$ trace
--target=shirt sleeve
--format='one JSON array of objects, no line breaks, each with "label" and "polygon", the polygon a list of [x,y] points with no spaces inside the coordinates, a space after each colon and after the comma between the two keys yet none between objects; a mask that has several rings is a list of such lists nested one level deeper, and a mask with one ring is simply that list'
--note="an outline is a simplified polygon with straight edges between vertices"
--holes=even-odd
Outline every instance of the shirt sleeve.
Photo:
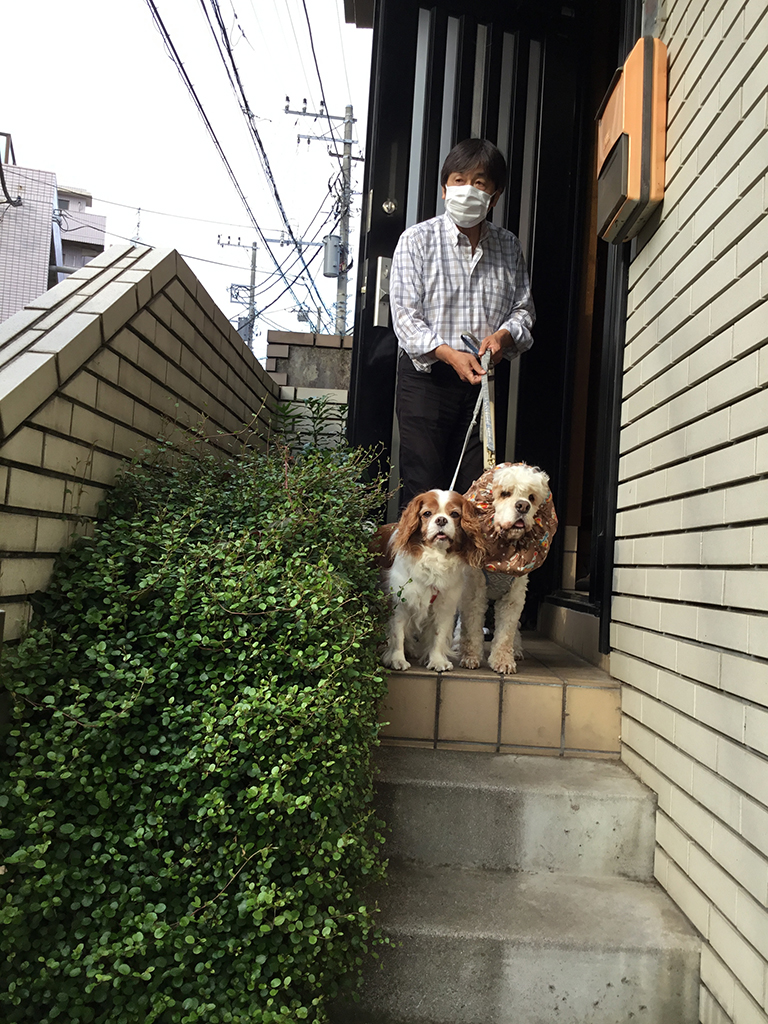
[{"label": "shirt sleeve", "polygon": [[437,362],[437,357],[432,354],[435,348],[444,343],[442,337],[426,322],[424,310],[424,256],[423,241],[417,231],[406,231],[401,235],[393,255],[390,277],[390,307],[394,330],[401,346],[410,357],[416,367],[423,370]]},{"label": "shirt sleeve", "polygon": [[506,349],[505,354],[509,358],[513,358],[517,355],[530,349],[533,343],[531,331],[536,319],[536,315],[525,260],[521,250],[518,250],[515,274],[515,289],[509,314],[499,328],[509,330],[514,343],[514,349]]}]

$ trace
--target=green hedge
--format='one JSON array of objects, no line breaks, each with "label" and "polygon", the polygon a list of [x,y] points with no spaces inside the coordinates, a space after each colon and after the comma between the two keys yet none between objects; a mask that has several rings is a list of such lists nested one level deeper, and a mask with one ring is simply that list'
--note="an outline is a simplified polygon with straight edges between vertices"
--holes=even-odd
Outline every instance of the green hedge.
[{"label": "green hedge", "polygon": [[284,451],[219,462],[211,456],[178,453],[132,469],[114,489],[95,536],[62,555],[48,594],[38,596],[34,626],[22,644],[3,653],[2,682],[13,694],[14,714],[0,771],[2,886],[0,949],[8,960],[0,974],[0,1020],[11,1022],[264,1022],[323,1021],[325,1000],[355,984],[362,955],[377,941],[372,912],[360,903],[361,886],[382,876],[381,839],[371,807],[370,750],[377,740],[376,704],[384,689],[376,654],[385,615],[368,558],[363,524],[381,498],[360,480],[365,468],[361,456],[338,449],[308,451],[295,460]]}]

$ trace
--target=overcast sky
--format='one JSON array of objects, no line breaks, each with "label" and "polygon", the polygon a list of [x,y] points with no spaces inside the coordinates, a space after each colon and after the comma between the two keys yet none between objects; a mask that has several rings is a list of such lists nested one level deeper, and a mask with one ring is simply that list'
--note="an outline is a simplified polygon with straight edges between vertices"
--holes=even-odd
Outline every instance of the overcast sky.
[{"label": "overcast sky", "polygon": [[[243,205],[155,25],[146,0],[25,0],[3,6],[3,51],[0,64],[0,131],[11,132],[18,166],[54,171],[60,185],[85,189],[94,195],[93,212],[107,215],[108,245],[137,236],[144,244],[177,248],[230,319],[243,308],[229,303],[229,284],[249,284],[250,245],[257,238]],[[319,111],[322,98],[303,0],[218,0],[242,83],[287,216],[297,237],[322,237],[331,227],[321,224],[334,206],[327,187],[340,168],[325,142],[297,142],[297,134],[327,134],[328,123],[284,113],[286,95],[292,110],[299,110],[306,96],[309,111]],[[253,142],[205,17],[202,0],[153,0],[264,235],[277,239],[282,222]],[[372,32],[344,24],[343,0],[305,0],[328,112],[341,117],[348,102],[354,107],[355,138],[364,144]],[[288,292],[265,312],[255,349],[263,357],[267,328],[306,330],[295,314],[297,302]],[[257,298],[257,309],[272,301],[285,286],[275,287],[274,263],[259,249],[257,287],[273,286]],[[310,264],[327,308],[333,313],[337,281],[322,277],[322,253]],[[352,258],[355,259],[361,195],[353,196]],[[358,194],[362,183],[362,164],[353,161],[353,183]],[[219,247],[218,235],[240,241],[249,248]],[[288,247],[273,246],[278,259],[292,263]],[[296,297],[307,302],[308,288],[296,285]],[[348,325],[351,329],[354,291],[350,286]],[[304,252],[307,261],[318,251],[311,247]],[[362,144],[352,154],[364,155]]]}]

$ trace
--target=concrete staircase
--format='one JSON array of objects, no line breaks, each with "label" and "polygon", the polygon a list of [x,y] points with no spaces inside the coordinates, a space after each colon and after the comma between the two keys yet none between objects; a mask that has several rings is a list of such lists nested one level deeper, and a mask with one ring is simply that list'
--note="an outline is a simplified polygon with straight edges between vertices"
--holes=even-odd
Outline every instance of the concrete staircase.
[{"label": "concrete staircase", "polygon": [[435,740],[432,749],[398,746],[382,747],[378,754],[378,808],[388,827],[389,884],[371,895],[379,901],[383,929],[393,942],[368,971],[360,1004],[334,1007],[333,1024],[639,1024],[697,1024],[700,939],[653,878],[655,798],[618,760],[539,756],[440,748]]}]

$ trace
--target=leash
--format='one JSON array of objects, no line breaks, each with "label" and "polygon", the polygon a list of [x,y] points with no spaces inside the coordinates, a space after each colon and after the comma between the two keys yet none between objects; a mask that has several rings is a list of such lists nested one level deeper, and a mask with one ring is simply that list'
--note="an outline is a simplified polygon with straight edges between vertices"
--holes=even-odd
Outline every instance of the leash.
[{"label": "leash", "polygon": [[[481,366],[486,372],[481,378],[480,391],[473,414],[463,445],[455,472],[449,490],[454,489],[463,458],[472,432],[477,422],[481,406],[483,407],[483,430],[484,468],[487,469],[495,465],[495,438],[493,410],[489,376],[491,367],[491,353],[487,350],[481,358]],[[477,357],[479,353],[479,342],[472,333],[466,332],[461,335],[461,339]]]}]

